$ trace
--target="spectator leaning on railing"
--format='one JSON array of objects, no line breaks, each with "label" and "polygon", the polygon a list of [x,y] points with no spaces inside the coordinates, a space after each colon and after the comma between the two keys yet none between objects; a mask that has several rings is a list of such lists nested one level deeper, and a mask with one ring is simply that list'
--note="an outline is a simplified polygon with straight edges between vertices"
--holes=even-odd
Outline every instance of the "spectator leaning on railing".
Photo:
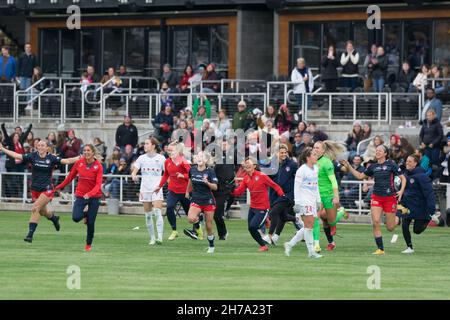
[{"label": "spectator leaning on railing", "polygon": [[2,55],[0,58],[0,83],[10,83],[14,81],[16,77],[16,62],[15,58],[10,55],[9,52],[9,47],[7,46],[3,46],[1,50],[2,51]]}]

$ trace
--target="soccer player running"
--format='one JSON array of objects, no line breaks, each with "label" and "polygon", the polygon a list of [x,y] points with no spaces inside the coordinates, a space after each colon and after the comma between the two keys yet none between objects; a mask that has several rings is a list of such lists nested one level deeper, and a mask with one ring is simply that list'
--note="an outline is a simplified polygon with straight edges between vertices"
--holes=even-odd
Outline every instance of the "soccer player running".
[{"label": "soccer player running", "polygon": [[396,193],[394,183],[394,176],[399,176],[402,184],[399,192],[397,192],[398,200],[401,201],[406,185],[406,179],[397,164],[388,158],[388,149],[385,145],[381,145],[376,148],[375,158],[377,162],[371,165],[362,173],[356,170],[345,160],[341,160],[341,164],[345,166],[357,179],[362,180],[374,176],[374,182],[373,193],[371,197],[371,214],[373,226],[373,232],[375,240],[378,249],[372,254],[377,255],[381,255],[385,254],[381,231],[381,218],[384,211],[385,214],[387,231],[393,232],[400,218],[396,217],[397,205]]},{"label": "soccer player running", "polygon": [[210,155],[202,151],[194,156],[194,162],[198,165],[191,167],[189,174],[190,179],[184,196],[188,199],[190,196],[189,192],[192,186],[192,194],[190,206],[188,213],[188,219],[190,223],[197,223],[202,212],[206,215],[206,224],[207,238],[209,243],[209,247],[207,253],[214,253],[214,240],[213,225],[214,215],[216,208],[216,203],[212,191],[217,190],[218,181],[213,168],[207,168],[207,164],[211,159]]},{"label": "soccer player running", "polygon": [[29,222],[29,229],[28,233],[24,239],[24,241],[31,243],[40,219],[40,216],[44,216],[53,223],[54,227],[58,232],[60,229],[59,216],[54,215],[54,213],[49,211],[47,207],[48,203],[53,199],[54,193],[54,187],[52,181],[52,175],[54,167],[61,164],[65,165],[74,163],[81,158],[79,156],[72,158],[64,159],[48,153],[48,147],[46,142],[42,140],[37,144],[37,151],[35,152],[22,155],[4,148],[0,145],[0,151],[3,151],[7,155],[18,160],[22,160],[25,164],[30,163],[32,168],[32,181],[31,188],[32,200],[34,203],[31,210],[31,216]]},{"label": "soccer player running", "polygon": [[[333,238],[336,232],[336,225],[343,217],[348,218],[348,215],[343,208],[338,211],[339,203],[340,203],[338,186],[334,171],[334,166],[332,161],[335,160],[337,154],[344,152],[345,148],[340,144],[329,141],[317,141],[314,145],[313,150],[316,154],[318,158],[317,164],[319,169],[318,176],[319,189],[321,200],[324,210],[321,210],[320,216],[323,222],[323,229],[328,241],[327,251],[332,251],[336,245]],[[314,233],[315,251],[320,252],[321,250],[319,242],[320,230],[319,221],[317,217],[314,224]]]},{"label": "soccer player running", "polygon": [[269,214],[270,218],[270,226],[268,235],[263,236],[263,240],[274,245],[276,245],[280,235],[287,221],[293,222],[297,230],[302,228],[301,220],[297,222],[293,209],[294,203],[294,183],[298,167],[296,162],[289,158],[288,151],[288,147],[282,143],[279,148],[278,159],[279,157],[279,168],[276,174],[270,178],[283,189],[286,197],[279,197],[276,193],[274,189],[270,189],[270,197],[271,209]]},{"label": "soccer player running", "polygon": [[414,253],[411,237],[410,229],[410,225],[414,219],[413,228],[413,232],[416,234],[420,234],[425,231],[432,216],[435,212],[436,204],[435,197],[432,186],[432,182],[428,175],[426,174],[424,169],[420,167],[420,159],[415,155],[410,155],[406,161],[406,169],[405,173],[406,183],[406,187],[398,209],[403,213],[402,226],[403,237],[406,243],[407,247],[402,253],[409,254]]},{"label": "soccer player running", "polygon": [[[140,169],[142,180],[141,180],[139,201],[142,202],[145,214],[146,222],[150,238],[149,245],[162,244],[164,223],[162,213],[163,193],[161,188],[156,194],[154,191],[156,187],[158,187],[164,168],[164,164],[166,160],[164,156],[158,153],[160,151],[159,146],[159,142],[153,137],[145,140],[144,145],[145,154],[141,155],[133,164],[133,170],[131,174],[133,181],[137,182],[139,178],[137,175]],[[155,230],[153,221],[153,217],[155,217],[157,235],[157,239],[155,236]]]},{"label": "soccer player running", "polygon": [[[186,213],[189,211],[190,201],[185,198],[185,193],[189,179],[189,171],[191,167],[187,160],[184,157],[184,145],[175,140],[168,147],[169,158],[165,160],[164,167],[164,173],[159,184],[153,192],[158,193],[168,180],[167,208],[167,217],[172,228],[172,232],[169,237],[168,240],[172,241],[179,236],[177,229],[175,209],[177,203],[180,203]],[[193,226],[196,230],[197,235],[192,231],[192,237],[198,237],[202,240],[203,233],[200,227],[199,223]]]},{"label": "soccer player running", "polygon": [[313,228],[317,215],[318,207],[320,209],[321,201],[318,184],[318,177],[317,156],[310,147],[306,147],[300,156],[300,163],[301,167],[297,170],[295,177],[295,185],[294,189],[295,199],[294,211],[297,217],[303,219],[304,227],[300,229],[290,241],[284,244],[285,250],[285,254],[289,256],[294,246],[300,241],[304,239],[308,250],[308,256],[311,258],[321,258],[322,256],[315,252],[313,242]]},{"label": "soccer player running", "polygon": [[280,186],[271,180],[268,176],[261,172],[256,170],[256,159],[252,159],[251,157],[247,157],[244,162],[244,168],[247,174],[243,179],[242,183],[232,193],[233,196],[240,196],[247,188],[250,192],[250,207],[248,215],[248,229],[253,238],[260,246],[258,251],[263,252],[269,250],[259,231],[265,222],[269,212],[270,207],[268,190],[268,186],[274,189],[280,197],[285,197],[284,193]]},{"label": "soccer player running", "polygon": [[[86,144],[83,149],[83,157],[76,161],[65,180],[55,188],[57,190],[62,189],[71,182],[74,178],[78,176],[78,181],[75,192],[75,200],[73,206],[72,217],[73,221],[77,223],[84,219],[87,226],[87,234],[85,250],[87,252],[91,251],[95,229],[95,222],[99,207],[102,194],[101,188],[103,175],[103,168],[99,160],[97,160],[100,156],[96,148],[91,144]],[[88,210],[85,214],[84,211],[87,205]]]}]

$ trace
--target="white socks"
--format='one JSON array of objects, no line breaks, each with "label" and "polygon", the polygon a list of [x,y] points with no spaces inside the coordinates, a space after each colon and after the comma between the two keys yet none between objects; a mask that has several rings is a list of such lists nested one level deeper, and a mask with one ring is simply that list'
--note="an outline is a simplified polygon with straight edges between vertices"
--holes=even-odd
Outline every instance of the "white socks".
[{"label": "white socks", "polygon": [[304,228],[305,231],[304,232],[305,242],[310,256],[316,254],[314,250],[313,243],[313,231],[312,229]]},{"label": "white socks", "polygon": [[159,242],[160,241],[162,241],[163,237],[163,232],[164,222],[161,209],[157,208],[156,207],[153,211],[155,215],[156,219],[156,225],[158,237]]},{"label": "white socks", "polygon": [[153,211],[149,211],[151,212],[145,213],[146,222],[148,230],[150,237],[151,240],[154,240],[155,238],[154,229],[153,218],[152,220]]},{"label": "white socks", "polygon": [[303,229],[298,230],[296,234],[294,236],[289,242],[289,244],[292,248],[293,247],[304,238],[305,230],[305,228],[301,228]]}]

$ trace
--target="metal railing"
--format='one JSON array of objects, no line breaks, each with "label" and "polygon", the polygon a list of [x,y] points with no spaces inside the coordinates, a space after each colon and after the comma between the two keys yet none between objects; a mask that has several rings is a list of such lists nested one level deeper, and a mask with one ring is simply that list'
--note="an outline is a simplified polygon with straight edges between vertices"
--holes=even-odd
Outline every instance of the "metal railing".
[{"label": "metal railing", "polygon": [[[390,123],[389,110],[389,93],[333,93],[319,92],[317,93],[309,93],[303,94],[302,113],[304,116],[304,121],[319,120],[328,121],[329,125],[333,122],[353,122],[358,119],[365,119],[365,121],[370,121],[377,122],[379,126],[382,122],[386,123]],[[321,108],[325,115],[321,115]],[[316,103],[317,108],[312,107]],[[314,101],[317,97],[321,99]],[[376,96],[376,100],[371,98]],[[313,112],[317,114],[315,116]]]}]

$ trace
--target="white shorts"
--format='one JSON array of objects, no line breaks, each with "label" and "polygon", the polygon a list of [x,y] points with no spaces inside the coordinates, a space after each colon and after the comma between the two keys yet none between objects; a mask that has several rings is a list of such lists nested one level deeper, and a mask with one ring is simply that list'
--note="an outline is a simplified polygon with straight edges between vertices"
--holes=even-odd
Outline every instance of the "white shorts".
[{"label": "white shorts", "polygon": [[301,205],[301,209],[299,215],[304,216],[312,216],[317,217],[317,208],[316,206],[306,205]]},{"label": "white shorts", "polygon": [[157,194],[152,191],[141,191],[139,197],[139,201],[142,202],[148,202],[159,201],[163,201],[163,192],[162,187]]}]

